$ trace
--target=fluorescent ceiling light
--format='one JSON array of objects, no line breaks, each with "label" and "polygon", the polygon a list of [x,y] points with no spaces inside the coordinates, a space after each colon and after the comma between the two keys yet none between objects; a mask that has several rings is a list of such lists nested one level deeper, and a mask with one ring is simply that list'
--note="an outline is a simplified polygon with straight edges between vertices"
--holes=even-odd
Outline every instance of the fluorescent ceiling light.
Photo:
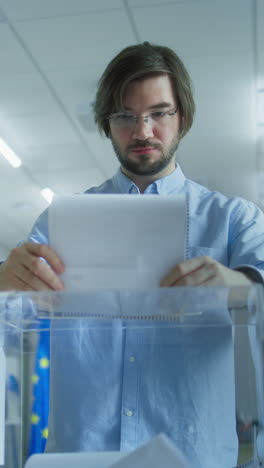
[{"label": "fluorescent ceiling light", "polygon": [[47,187],[43,189],[42,188],[41,193],[44,199],[49,203],[51,203],[54,195],[54,192],[49,188]]},{"label": "fluorescent ceiling light", "polygon": [[15,168],[16,168],[20,167],[22,163],[20,159],[13,151],[4,141],[1,137],[0,139],[0,154]]}]

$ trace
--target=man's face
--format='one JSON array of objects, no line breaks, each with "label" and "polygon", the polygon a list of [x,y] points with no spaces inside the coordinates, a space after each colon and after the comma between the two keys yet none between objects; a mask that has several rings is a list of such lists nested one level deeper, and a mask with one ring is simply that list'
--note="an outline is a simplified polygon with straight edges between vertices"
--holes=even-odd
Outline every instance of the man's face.
[{"label": "man's face", "polygon": [[159,111],[173,113],[177,107],[170,80],[167,74],[157,76],[133,81],[128,86],[125,92],[123,100],[123,106],[125,110],[137,114],[139,118],[132,127],[118,127],[110,120],[111,139],[113,146],[121,165],[128,173],[145,176],[155,175],[163,171],[163,174],[172,172],[175,166],[175,154],[179,141],[180,117],[179,111],[174,115],[170,116],[166,115],[164,119],[150,119],[146,123],[142,117]]}]

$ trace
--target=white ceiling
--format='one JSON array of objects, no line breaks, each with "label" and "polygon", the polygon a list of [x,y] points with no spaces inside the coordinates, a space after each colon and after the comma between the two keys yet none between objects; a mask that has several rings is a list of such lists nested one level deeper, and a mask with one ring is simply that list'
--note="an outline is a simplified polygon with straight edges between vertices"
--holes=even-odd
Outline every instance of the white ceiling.
[{"label": "white ceiling", "polygon": [[40,193],[41,188],[49,185],[57,194],[81,191],[110,177],[118,166],[110,142],[97,134],[90,109],[99,76],[110,59],[124,47],[145,40],[170,46],[183,58],[193,79],[197,106],[197,114],[193,129],[179,147],[179,160],[189,176],[228,194],[237,194],[259,201],[256,182],[258,166],[256,147],[256,87],[263,86],[264,66],[264,15],[263,0],[37,0],[0,0],[0,134],[22,159],[23,165],[18,169],[13,169],[0,156],[1,182],[1,205],[0,256],[4,256],[11,247],[26,236],[36,217],[47,205]]}]

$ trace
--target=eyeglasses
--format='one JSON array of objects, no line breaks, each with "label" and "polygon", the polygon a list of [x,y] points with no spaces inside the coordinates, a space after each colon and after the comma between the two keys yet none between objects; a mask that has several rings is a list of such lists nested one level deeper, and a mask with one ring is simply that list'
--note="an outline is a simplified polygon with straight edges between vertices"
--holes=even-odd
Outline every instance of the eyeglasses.
[{"label": "eyeglasses", "polygon": [[108,118],[112,126],[119,128],[134,128],[141,117],[144,122],[148,123],[152,128],[158,126],[166,126],[169,122],[171,117],[175,115],[178,111],[178,107],[174,112],[157,110],[152,112],[147,115],[140,116],[132,112],[125,111],[111,114]]}]

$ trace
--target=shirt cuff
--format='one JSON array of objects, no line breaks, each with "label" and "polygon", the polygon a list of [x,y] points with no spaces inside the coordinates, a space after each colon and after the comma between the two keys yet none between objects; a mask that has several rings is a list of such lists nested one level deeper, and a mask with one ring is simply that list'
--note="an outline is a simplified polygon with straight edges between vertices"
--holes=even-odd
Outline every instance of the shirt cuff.
[{"label": "shirt cuff", "polygon": [[264,271],[261,273],[257,268],[250,266],[240,266],[233,269],[235,270],[245,274],[250,280],[257,283],[264,284]]}]

